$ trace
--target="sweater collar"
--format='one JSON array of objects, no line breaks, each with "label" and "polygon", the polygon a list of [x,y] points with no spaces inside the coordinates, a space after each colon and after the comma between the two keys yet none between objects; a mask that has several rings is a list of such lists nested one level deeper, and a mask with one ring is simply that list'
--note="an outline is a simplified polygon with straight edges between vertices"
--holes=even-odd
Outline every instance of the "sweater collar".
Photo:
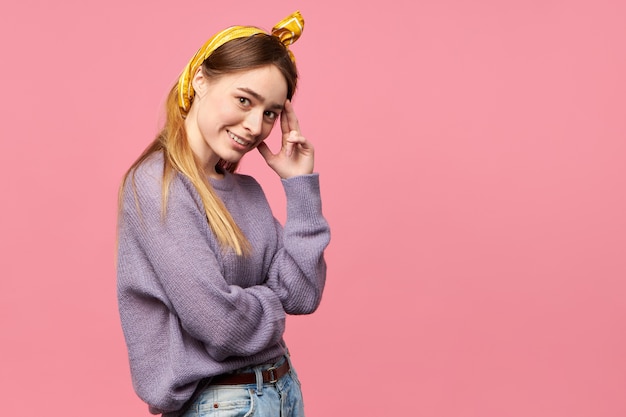
[{"label": "sweater collar", "polygon": [[215,189],[228,191],[233,189],[235,182],[234,175],[227,171],[224,174],[223,178],[219,179],[209,178],[209,181],[213,187]]}]

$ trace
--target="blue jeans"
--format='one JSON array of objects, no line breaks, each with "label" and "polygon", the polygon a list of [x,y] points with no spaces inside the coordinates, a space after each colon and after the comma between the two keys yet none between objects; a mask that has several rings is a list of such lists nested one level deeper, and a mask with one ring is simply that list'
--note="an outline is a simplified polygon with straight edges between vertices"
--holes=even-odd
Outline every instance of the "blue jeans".
[{"label": "blue jeans", "polygon": [[[204,389],[181,417],[245,417],[249,416],[258,417],[304,417],[303,399],[299,380],[292,366],[290,371],[274,383],[262,383],[237,385],[209,385]],[[242,371],[256,373],[268,369],[273,365],[269,364],[248,368]],[[282,357],[274,366],[279,366],[289,358]]]}]

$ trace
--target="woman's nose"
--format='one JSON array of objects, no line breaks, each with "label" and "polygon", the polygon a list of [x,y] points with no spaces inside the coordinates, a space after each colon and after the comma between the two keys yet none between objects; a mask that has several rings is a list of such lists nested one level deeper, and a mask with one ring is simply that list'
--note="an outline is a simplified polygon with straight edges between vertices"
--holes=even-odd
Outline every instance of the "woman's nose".
[{"label": "woman's nose", "polygon": [[247,115],[244,121],[244,126],[247,131],[254,136],[258,136],[262,131],[263,119],[263,111],[250,111]]}]

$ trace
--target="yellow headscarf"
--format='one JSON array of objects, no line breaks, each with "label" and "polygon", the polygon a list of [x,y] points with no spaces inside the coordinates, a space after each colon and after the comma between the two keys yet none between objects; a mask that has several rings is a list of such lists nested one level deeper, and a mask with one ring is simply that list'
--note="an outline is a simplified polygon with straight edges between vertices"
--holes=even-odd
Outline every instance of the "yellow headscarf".
[{"label": "yellow headscarf", "polygon": [[[232,26],[221,31],[209,39],[198,51],[192,58],[187,65],[180,76],[178,83],[179,97],[178,96],[179,106],[184,113],[188,111],[195,93],[192,86],[192,80],[197,70],[208,57],[220,46],[233,39],[248,37],[258,34],[268,34],[264,30],[251,26]],[[271,35],[276,37],[287,47],[293,43],[301,36],[304,25],[304,21],[302,16],[298,10],[275,25],[271,31]],[[293,62],[295,62],[295,58],[290,50],[288,51]]]}]

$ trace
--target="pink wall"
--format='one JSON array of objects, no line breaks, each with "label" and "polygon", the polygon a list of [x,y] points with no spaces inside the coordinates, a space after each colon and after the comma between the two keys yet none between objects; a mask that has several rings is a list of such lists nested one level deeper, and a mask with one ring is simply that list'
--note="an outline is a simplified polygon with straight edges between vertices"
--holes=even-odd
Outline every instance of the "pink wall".
[{"label": "pink wall", "polygon": [[[360,1],[258,2],[220,7],[206,0],[182,11],[178,1],[26,1],[0,5],[1,98],[0,199],[0,386],[2,415],[35,416],[90,416],[147,416],[146,407],[133,395],[116,308],[114,262],[116,189],[122,173],[157,131],[162,100],[187,60],[211,33],[229,24],[256,24],[267,28],[298,7],[308,22],[303,37],[294,47],[303,79],[295,103],[305,135],[315,142],[327,216],[333,227],[327,292],[320,310],[312,316],[291,318],[287,336],[302,376],[309,417],[366,416],[500,417],[505,416],[626,416],[626,56],[626,3],[620,0],[402,1],[371,3]],[[255,154],[247,158],[242,169],[260,178],[281,217],[283,200],[277,179]]]}]

